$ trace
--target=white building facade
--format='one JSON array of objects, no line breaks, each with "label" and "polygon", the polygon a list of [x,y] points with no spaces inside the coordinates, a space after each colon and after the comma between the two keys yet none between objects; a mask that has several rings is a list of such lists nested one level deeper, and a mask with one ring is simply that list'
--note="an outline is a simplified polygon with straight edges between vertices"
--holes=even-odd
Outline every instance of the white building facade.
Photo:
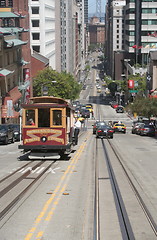
[{"label": "white building facade", "polygon": [[54,69],[56,69],[56,62],[55,57],[56,59],[55,46],[55,0],[30,0],[29,3],[30,23],[30,37],[31,49],[39,53],[49,59],[49,66],[53,68]]}]

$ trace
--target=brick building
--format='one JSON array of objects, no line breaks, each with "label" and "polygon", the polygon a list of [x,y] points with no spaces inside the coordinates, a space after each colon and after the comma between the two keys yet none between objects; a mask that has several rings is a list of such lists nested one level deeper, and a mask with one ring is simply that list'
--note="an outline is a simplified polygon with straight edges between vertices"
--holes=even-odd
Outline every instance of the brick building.
[{"label": "brick building", "polygon": [[92,17],[89,24],[89,32],[90,44],[98,44],[96,43],[104,44],[105,42],[105,24],[101,22],[100,22],[98,17]]},{"label": "brick building", "polygon": [[30,97],[31,69],[31,64],[30,66],[31,59],[29,43],[29,36],[28,29],[29,25],[28,10],[27,12],[28,2],[26,1],[21,1],[11,0],[7,1],[0,1],[0,110],[0,123],[13,122],[18,122],[19,113],[21,102],[26,101],[26,97]]}]

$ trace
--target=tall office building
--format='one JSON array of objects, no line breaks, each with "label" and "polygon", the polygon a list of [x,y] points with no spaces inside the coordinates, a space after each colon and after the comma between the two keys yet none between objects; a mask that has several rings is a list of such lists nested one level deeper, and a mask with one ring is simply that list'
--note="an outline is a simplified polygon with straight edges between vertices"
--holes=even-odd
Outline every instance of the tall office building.
[{"label": "tall office building", "polygon": [[38,1],[40,0],[33,1],[35,0],[31,0],[29,1],[30,21],[30,32],[31,36],[30,37],[32,50],[33,50],[39,53],[45,57],[49,59],[49,66],[50,66],[54,69],[56,69],[55,60],[56,56],[55,51],[55,6],[55,0],[44,0]]},{"label": "tall office building", "polygon": [[147,64],[148,54],[151,49],[151,51],[157,48],[157,35],[156,31],[157,19],[157,4],[156,0],[133,0],[135,1],[130,0],[126,0],[125,15],[125,50],[130,53],[131,53],[133,60],[134,58],[134,63]]},{"label": "tall office building", "polygon": [[[135,74],[137,71],[139,74],[139,70],[135,68],[136,64],[140,64],[143,65],[148,63],[148,56],[149,52],[155,50],[157,47],[157,36],[156,32],[157,16],[156,0],[126,0],[126,6],[123,0],[108,0],[106,7],[106,50],[105,55],[107,58],[106,64],[107,74],[111,76],[113,80],[114,79],[121,79],[124,72],[128,69],[130,74]],[[127,68],[126,60],[127,62],[129,58],[129,65]],[[122,7],[120,12],[118,5]],[[118,18],[118,13],[120,15]],[[119,42],[121,44],[118,46]]]},{"label": "tall office building", "polygon": [[106,42],[105,46],[106,48],[105,54],[107,58],[106,65],[107,74],[111,76],[114,80],[116,78],[115,73],[115,69],[117,66],[117,62],[115,66],[115,56],[116,52],[120,52],[124,51],[124,7],[127,1],[123,0],[110,0],[107,2],[106,9],[105,19],[106,25],[105,38]]},{"label": "tall office building", "polygon": [[64,71],[68,72],[72,74],[78,79],[79,79],[79,74],[81,70],[82,56],[84,52],[84,2],[76,0],[75,1],[71,0],[62,0],[56,2],[55,10],[56,28],[57,29],[56,34],[56,52],[57,56],[56,61],[56,67],[58,71]]}]

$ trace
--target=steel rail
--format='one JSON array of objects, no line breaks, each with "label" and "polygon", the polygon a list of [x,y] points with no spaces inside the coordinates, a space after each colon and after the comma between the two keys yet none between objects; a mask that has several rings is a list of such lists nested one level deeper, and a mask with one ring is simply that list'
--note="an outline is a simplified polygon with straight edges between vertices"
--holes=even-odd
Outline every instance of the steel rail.
[{"label": "steel rail", "polygon": [[97,149],[98,149],[97,146],[97,140],[96,143],[96,150],[95,167],[95,173],[94,171],[95,175],[94,177],[95,179],[95,184],[94,189],[95,193],[94,204],[94,225],[93,230],[94,228],[93,236],[93,240],[100,240],[100,220],[99,215],[100,217],[99,210],[99,188],[98,173],[99,165],[97,155],[98,154]]},{"label": "steel rail", "polygon": [[143,197],[141,197],[139,192],[135,186],[135,185],[131,179],[123,163],[122,162],[121,158],[118,154],[116,150],[113,145],[113,143],[112,145],[109,139],[108,141],[110,146],[112,150],[116,156],[125,174],[132,189],[135,194],[136,197],[146,217],[150,225],[156,236],[157,236],[157,225],[148,209],[142,198]]},{"label": "steel rail", "polygon": [[101,139],[103,148],[108,171],[111,183],[111,185],[115,202],[116,207],[119,220],[122,236],[123,239],[126,240],[133,240],[135,239],[134,234],[132,230],[132,228],[126,210],[121,194],[116,178],[114,173],[110,159],[108,154],[107,149],[104,143],[103,139]]},{"label": "steel rail", "polygon": [[[44,161],[36,162],[33,166],[33,161],[32,161],[28,164],[24,164],[24,166],[22,166],[27,168],[22,173],[22,167],[1,180],[0,185],[0,220],[4,218],[12,208],[36,182],[40,179],[47,170],[51,167],[54,162],[50,162]],[[35,170],[40,168],[38,167],[41,167],[42,171],[39,170],[39,174],[38,175],[34,175]]]}]

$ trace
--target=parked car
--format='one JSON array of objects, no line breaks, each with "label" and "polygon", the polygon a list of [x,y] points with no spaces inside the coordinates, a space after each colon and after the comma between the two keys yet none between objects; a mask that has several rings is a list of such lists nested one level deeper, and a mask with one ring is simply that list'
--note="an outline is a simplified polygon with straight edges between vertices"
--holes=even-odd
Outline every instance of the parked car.
[{"label": "parked car", "polygon": [[143,135],[148,136],[155,136],[155,129],[154,125],[149,124],[141,123],[139,126],[138,134],[142,136],[145,136]]},{"label": "parked car", "polygon": [[96,132],[99,126],[106,125],[107,125],[106,122],[102,121],[97,121],[92,125],[93,127],[93,134],[96,134]]},{"label": "parked car", "polygon": [[124,113],[124,108],[125,107],[121,106],[118,105],[116,109],[116,112],[119,113]]},{"label": "parked car", "polygon": [[96,133],[96,138],[101,138],[99,137],[103,138],[103,137],[112,139],[113,137],[114,130],[109,126],[107,125],[101,125],[97,128]]},{"label": "parked car", "polygon": [[118,107],[118,103],[114,101],[111,101],[110,104],[112,108],[116,109]]},{"label": "parked car", "polygon": [[122,123],[115,123],[113,126],[114,132],[121,132],[126,133],[126,126]]},{"label": "parked car", "polygon": [[135,122],[132,127],[132,134],[138,134],[138,133],[140,126],[141,122]]},{"label": "parked car", "polygon": [[20,141],[20,125],[18,124],[9,124],[9,126],[13,129],[14,137],[15,141]]},{"label": "parked car", "polygon": [[3,144],[8,144],[9,141],[13,143],[15,141],[13,128],[7,124],[1,124],[0,127],[0,142],[5,143]]}]

